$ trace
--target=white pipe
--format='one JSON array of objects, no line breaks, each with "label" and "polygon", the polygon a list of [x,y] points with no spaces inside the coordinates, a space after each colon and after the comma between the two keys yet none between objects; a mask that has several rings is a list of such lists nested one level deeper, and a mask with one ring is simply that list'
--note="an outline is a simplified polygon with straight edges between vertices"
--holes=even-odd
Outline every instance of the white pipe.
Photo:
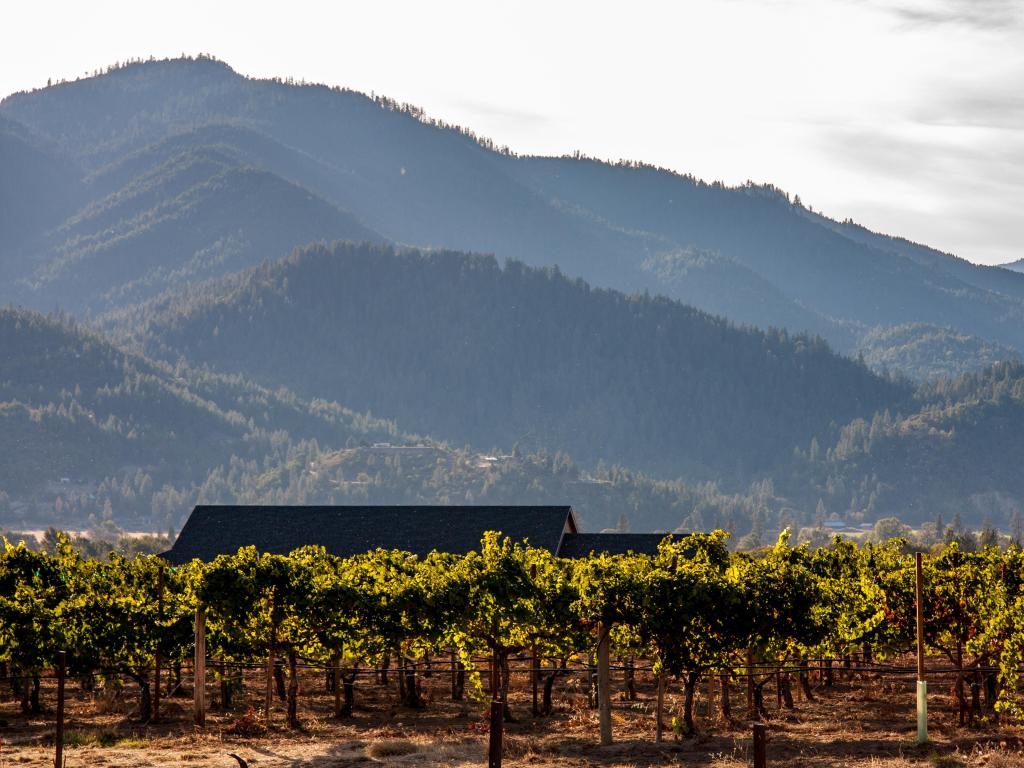
[{"label": "white pipe", "polygon": [[927,723],[927,682],[924,680],[917,680],[917,743],[922,744],[928,742]]}]

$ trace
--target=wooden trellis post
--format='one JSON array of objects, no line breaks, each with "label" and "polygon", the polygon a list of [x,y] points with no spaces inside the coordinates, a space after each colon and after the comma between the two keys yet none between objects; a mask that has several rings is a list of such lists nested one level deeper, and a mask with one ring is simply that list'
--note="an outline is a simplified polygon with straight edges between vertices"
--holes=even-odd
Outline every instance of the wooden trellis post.
[{"label": "wooden trellis post", "polygon": [[[535,718],[539,715],[538,702],[538,690],[539,664],[536,641],[534,640],[531,647],[531,670],[530,674],[532,697],[532,714]],[[535,564],[531,564],[530,569],[530,573],[531,581],[536,581],[537,569]]]},{"label": "wooden trellis post", "polygon": [[[155,655],[155,682],[152,720],[159,721],[160,717],[161,691],[161,672],[162,660],[161,645],[158,639]],[[157,584],[158,620],[162,628],[164,616],[164,600],[165,578],[164,568],[161,564],[158,571]]]},{"label": "wooden trellis post", "polygon": [[504,707],[501,701],[492,698],[490,709],[490,721],[488,747],[488,768],[501,768],[502,763]]},{"label": "wooden trellis post", "polygon": [[747,708],[751,717],[756,716],[754,705],[754,691],[755,687],[754,678],[754,665],[755,657],[753,648],[748,648],[746,659],[747,664],[746,669]]},{"label": "wooden trellis post", "polygon": [[299,729],[299,723],[297,710],[298,702],[298,691],[299,687],[297,673],[297,651],[293,648],[288,649],[289,680],[287,696],[287,717],[288,727],[292,729]]},{"label": "wooden trellis post", "polygon": [[656,742],[660,743],[663,738],[663,713],[665,685],[665,676],[663,672],[658,675],[658,679],[656,711]]},{"label": "wooden trellis post", "polygon": [[715,717],[714,713],[715,699],[715,676],[709,669],[706,679],[706,697],[707,701],[706,710],[707,722],[710,723],[714,721]]},{"label": "wooden trellis post", "polygon": [[[664,669],[658,676],[658,681],[656,711],[656,742],[660,743],[663,739],[663,719],[664,699],[666,680]],[[669,571],[674,574],[677,568],[678,560],[677,556],[673,555],[669,565]]]},{"label": "wooden trellis post", "polygon": [[610,745],[612,741],[611,703],[610,682],[610,628],[598,622],[598,697],[600,732],[601,745]]},{"label": "wooden trellis post", "polygon": [[64,768],[63,748],[64,744],[64,718],[66,663],[66,652],[61,650],[58,654],[57,681],[57,703],[54,768]]},{"label": "wooden trellis post", "polygon": [[333,655],[331,674],[334,688],[334,715],[336,718],[340,717],[342,709],[342,686],[341,671],[343,655],[341,650],[337,650]]},{"label": "wooden trellis post", "polygon": [[201,609],[196,611],[195,618],[194,694],[194,714],[196,726],[205,726],[205,682],[206,674],[205,619],[205,612]]},{"label": "wooden trellis post", "polygon": [[456,674],[457,670],[456,661],[456,653],[453,649],[450,654],[450,674],[451,696],[452,701],[456,701],[458,699],[457,694],[457,683]]},{"label": "wooden trellis post", "polygon": [[731,675],[731,670],[725,670],[720,673],[721,701],[721,712],[722,720],[728,724],[731,720],[730,681]]},{"label": "wooden trellis post", "polygon": [[767,768],[766,742],[766,726],[760,722],[753,725],[753,760],[754,768]]},{"label": "wooden trellis post", "polygon": [[265,725],[269,727],[271,722],[271,716],[273,703],[274,687],[275,657],[273,649],[268,651],[266,668],[265,689]]},{"label": "wooden trellis post", "polygon": [[927,683],[925,679],[924,611],[923,606],[923,576],[922,555],[919,551],[915,556],[916,576],[916,624],[917,646],[917,741],[919,745],[928,742],[927,723]]}]

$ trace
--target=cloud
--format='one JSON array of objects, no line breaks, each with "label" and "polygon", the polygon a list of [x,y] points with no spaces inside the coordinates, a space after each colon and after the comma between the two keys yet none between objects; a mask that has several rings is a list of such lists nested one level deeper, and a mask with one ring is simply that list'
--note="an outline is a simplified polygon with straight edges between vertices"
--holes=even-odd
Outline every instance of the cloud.
[{"label": "cloud", "polygon": [[1024,130],[1013,132],[983,129],[925,125],[905,122],[891,126],[834,127],[822,133],[820,147],[834,165],[843,166],[859,180],[867,193],[851,195],[850,213],[863,223],[923,241],[969,259],[995,263],[1009,261],[1024,255],[1024,226],[1018,214],[1024,201]]},{"label": "cloud", "polygon": [[542,127],[550,121],[549,117],[538,112],[501,106],[477,100],[463,99],[456,103],[458,107],[482,118],[498,121],[516,128],[535,128]]},{"label": "cloud", "polygon": [[896,4],[883,2],[875,6],[887,10],[910,26],[960,26],[988,30],[1004,30],[1020,26],[1024,21],[1018,0],[913,0],[909,2],[905,0]]},{"label": "cloud", "polygon": [[1006,136],[964,136],[956,129],[919,129],[911,124],[894,128],[836,128],[824,134],[824,149],[839,162],[885,178],[926,181],[940,191],[948,191],[953,187],[988,187],[993,191],[1014,192],[1014,200],[1018,203],[1024,199],[1024,131]]},{"label": "cloud", "polygon": [[925,103],[914,106],[910,111],[913,120],[926,125],[954,127],[973,127],[1017,131],[1024,131],[1024,95],[1017,84],[1024,82],[1024,73],[1013,82],[1007,82],[1002,90],[991,87],[984,91],[976,90],[954,90]]}]

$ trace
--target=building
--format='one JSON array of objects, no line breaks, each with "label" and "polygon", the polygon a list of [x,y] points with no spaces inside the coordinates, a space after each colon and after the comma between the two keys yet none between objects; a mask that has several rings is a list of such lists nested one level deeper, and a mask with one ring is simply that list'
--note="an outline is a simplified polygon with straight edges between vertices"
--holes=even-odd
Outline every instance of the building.
[{"label": "building", "polygon": [[433,550],[461,554],[477,549],[484,532],[494,530],[518,542],[524,541],[562,557],[585,557],[592,553],[623,554],[629,552],[653,554],[665,534],[581,533],[571,506],[196,506],[172,547],[163,557],[176,566],[197,558],[207,562],[222,554],[231,554],[245,546],[255,546],[258,550],[283,555],[305,545],[319,545],[337,556],[350,556],[381,548],[408,551],[423,557]]}]

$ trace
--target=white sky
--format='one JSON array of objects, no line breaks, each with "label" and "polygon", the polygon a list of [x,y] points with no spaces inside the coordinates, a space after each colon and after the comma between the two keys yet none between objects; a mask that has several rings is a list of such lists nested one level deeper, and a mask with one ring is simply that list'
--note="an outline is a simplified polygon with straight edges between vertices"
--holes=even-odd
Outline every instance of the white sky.
[{"label": "white sky", "polygon": [[639,159],[728,183],[765,180],[797,194],[815,209],[947,250],[976,262],[999,263],[1024,257],[1024,15],[1019,0],[680,0],[673,2],[425,2],[266,2],[103,0],[61,3],[16,0],[4,3],[0,33],[0,95],[45,84],[47,78],[70,78],[127,58],[209,52],[249,76],[278,75],[371,91],[422,106],[430,115],[463,125],[523,153],[561,154],[575,150],[602,157]]}]

